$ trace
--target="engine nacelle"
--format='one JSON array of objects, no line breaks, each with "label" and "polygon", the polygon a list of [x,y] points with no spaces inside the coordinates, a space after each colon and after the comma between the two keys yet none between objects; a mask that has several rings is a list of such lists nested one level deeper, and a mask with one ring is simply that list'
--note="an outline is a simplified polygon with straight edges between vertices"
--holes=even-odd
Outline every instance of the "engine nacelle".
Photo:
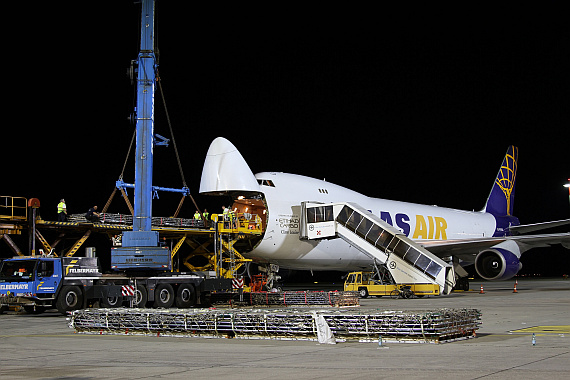
[{"label": "engine nacelle", "polygon": [[492,281],[506,280],[515,276],[522,267],[518,257],[510,251],[502,248],[495,248],[483,251],[478,254],[475,260],[475,268],[478,274],[484,279]]}]

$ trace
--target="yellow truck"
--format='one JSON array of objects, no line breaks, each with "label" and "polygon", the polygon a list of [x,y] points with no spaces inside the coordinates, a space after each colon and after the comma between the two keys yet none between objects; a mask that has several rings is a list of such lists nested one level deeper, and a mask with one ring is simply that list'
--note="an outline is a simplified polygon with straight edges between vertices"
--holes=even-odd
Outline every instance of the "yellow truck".
[{"label": "yellow truck", "polygon": [[377,296],[389,296],[393,298],[410,298],[414,296],[421,297],[428,295],[439,295],[440,293],[439,285],[435,284],[392,284],[388,285],[382,284],[377,280],[373,279],[374,272],[351,272],[348,275],[344,284],[344,291],[358,291],[361,298],[366,298],[370,295]]}]

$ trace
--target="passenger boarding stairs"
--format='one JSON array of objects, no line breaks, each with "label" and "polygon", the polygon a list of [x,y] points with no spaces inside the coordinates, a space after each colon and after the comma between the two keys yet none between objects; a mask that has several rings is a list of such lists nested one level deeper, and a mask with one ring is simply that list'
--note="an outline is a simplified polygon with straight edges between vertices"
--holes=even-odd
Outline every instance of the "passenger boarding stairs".
[{"label": "passenger boarding stairs", "polygon": [[400,231],[365,209],[354,203],[345,202],[328,204],[302,202],[301,215],[300,238],[309,240],[341,238],[358,249],[371,258],[386,266],[396,283],[412,284],[436,284],[440,286],[440,294],[449,294],[455,284],[455,273],[452,265],[447,263],[431,253],[417,243],[410,239]]}]

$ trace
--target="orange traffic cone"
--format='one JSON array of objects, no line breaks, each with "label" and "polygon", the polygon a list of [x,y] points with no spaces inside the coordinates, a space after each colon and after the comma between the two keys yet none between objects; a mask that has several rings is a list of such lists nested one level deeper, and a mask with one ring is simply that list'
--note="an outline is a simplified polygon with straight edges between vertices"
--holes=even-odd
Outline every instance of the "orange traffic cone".
[{"label": "orange traffic cone", "polygon": [[515,280],[514,288],[513,293],[518,293],[517,288],[518,280]]},{"label": "orange traffic cone", "polygon": [[480,293],[478,294],[484,294],[485,293],[483,289],[483,285],[481,283],[480,289]]}]

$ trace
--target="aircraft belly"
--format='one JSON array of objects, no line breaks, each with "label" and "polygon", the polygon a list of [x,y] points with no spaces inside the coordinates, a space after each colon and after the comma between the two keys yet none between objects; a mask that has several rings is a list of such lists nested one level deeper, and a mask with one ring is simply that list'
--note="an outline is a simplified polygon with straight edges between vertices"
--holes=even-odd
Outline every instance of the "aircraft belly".
[{"label": "aircraft belly", "polygon": [[281,245],[277,245],[269,239],[264,240],[257,248],[245,255],[259,261],[264,261],[276,264],[283,268],[305,270],[356,270],[372,266],[372,260],[358,250],[347,243],[340,239],[307,242],[299,240],[297,234],[294,239],[285,239]]}]

